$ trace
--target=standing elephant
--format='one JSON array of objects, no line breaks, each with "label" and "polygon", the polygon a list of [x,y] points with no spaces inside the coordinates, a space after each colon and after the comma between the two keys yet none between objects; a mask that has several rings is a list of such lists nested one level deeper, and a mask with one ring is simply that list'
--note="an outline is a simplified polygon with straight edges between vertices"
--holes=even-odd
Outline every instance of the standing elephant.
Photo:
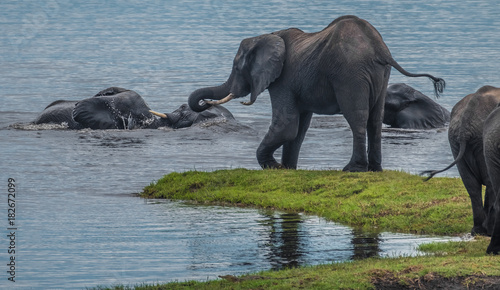
[{"label": "standing elephant", "polygon": [[[490,175],[488,174],[483,151],[483,128],[487,117],[495,108],[500,102],[500,89],[490,86],[483,86],[474,93],[466,96],[453,107],[449,126],[448,137],[452,152],[455,159],[449,166],[442,170],[428,171],[421,172],[424,174],[430,174],[427,180],[433,177],[434,175],[449,169],[456,164],[464,185],[470,197],[472,206],[474,224],[471,232],[473,235],[480,234],[491,234],[493,226],[494,218],[489,213],[493,207],[494,199],[494,194],[490,180]],[[482,185],[486,186],[485,192],[484,205],[482,198]]]},{"label": "standing elephant", "polygon": [[[344,171],[381,171],[381,134],[384,102],[391,66],[403,74],[412,77],[426,76],[433,80],[436,93],[442,92],[445,84],[443,80],[427,74],[411,74],[404,70],[392,57],[389,50],[377,30],[366,21],[354,16],[343,16],[335,20],[327,27],[320,32],[306,33],[296,28],[292,28],[243,40],[234,59],[232,71],[227,81],[219,86],[198,89],[189,96],[188,103],[193,110],[198,112],[208,109],[211,105],[224,103],[234,98],[239,98],[250,94],[250,101],[242,104],[249,105],[254,103],[258,95],[268,88],[271,97],[272,111],[272,121],[268,132],[257,149],[257,159],[262,168],[296,168],[300,149],[313,114],[343,114],[350,126],[353,133],[353,152],[350,162],[345,166]],[[283,145],[281,164],[274,159],[274,152]],[[365,142],[368,134],[368,155]]]},{"label": "standing elephant", "polygon": [[94,97],[85,99],[81,101],[68,101],[60,100],[52,103],[34,120],[34,124],[53,123],[57,124],[66,123],[69,129],[81,129],[85,128],[96,129],[127,129],[148,128],[153,129],[161,127],[182,128],[211,119],[217,118],[234,119],[233,115],[226,109],[221,106],[215,106],[204,112],[200,113],[192,111],[187,104],[183,104],[176,110],[171,113],[164,114],[151,111],[145,101],[136,92],[116,87],[111,87],[96,94]]},{"label": "standing elephant", "polygon": [[493,193],[494,199],[493,210],[489,212],[495,222],[491,234],[491,240],[486,253],[498,255],[500,252],[500,108],[498,105],[490,114],[485,121],[483,132],[483,142],[484,154],[488,175],[489,175],[492,188],[491,192]]},{"label": "standing elephant", "polygon": [[396,83],[388,86],[384,109],[384,116],[383,123],[389,125],[394,128],[419,129],[429,129],[443,127],[450,121],[450,112],[430,98],[410,86],[403,83]]}]

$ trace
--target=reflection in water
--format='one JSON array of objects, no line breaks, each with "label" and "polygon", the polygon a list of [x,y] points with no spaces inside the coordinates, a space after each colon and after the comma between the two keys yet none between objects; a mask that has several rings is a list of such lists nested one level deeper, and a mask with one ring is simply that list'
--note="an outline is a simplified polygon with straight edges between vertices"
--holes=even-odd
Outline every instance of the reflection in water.
[{"label": "reflection in water", "polygon": [[[266,257],[274,270],[286,268],[291,268],[304,265],[305,255],[310,249],[305,248],[308,244],[307,240],[310,239],[310,233],[307,232],[307,228],[304,224],[304,216],[297,213],[285,213],[277,214],[273,212],[262,213],[265,219],[260,221],[260,224],[266,227],[268,231],[268,237],[265,247],[269,248],[269,253]],[[350,259],[355,260],[381,256],[383,251],[381,249],[380,244],[383,240],[378,232],[369,232],[358,229],[352,229],[350,237],[349,235],[340,237],[331,237],[330,246],[339,250],[341,248],[339,239],[350,238],[350,242],[352,249]]]},{"label": "reflection in water", "polygon": [[302,232],[300,227],[303,221],[300,215],[296,213],[285,213],[276,215],[271,212],[263,214],[267,219],[261,222],[264,226],[268,227],[269,235],[267,246],[271,249],[266,258],[269,260],[271,265],[274,270],[299,266],[302,254],[304,249],[301,244],[301,238],[304,234]]},{"label": "reflection in water", "polygon": [[373,257],[379,256],[381,252],[380,245],[381,240],[379,234],[374,232],[364,232],[359,229],[353,229],[352,234],[353,236],[351,242],[353,246],[353,251],[352,260],[358,260]]}]

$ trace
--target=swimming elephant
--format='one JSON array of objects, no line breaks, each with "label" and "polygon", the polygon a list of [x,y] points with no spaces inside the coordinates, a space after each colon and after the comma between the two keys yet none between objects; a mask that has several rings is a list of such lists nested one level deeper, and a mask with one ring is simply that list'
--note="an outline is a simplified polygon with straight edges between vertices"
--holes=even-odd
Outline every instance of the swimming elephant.
[{"label": "swimming elephant", "polygon": [[488,175],[490,178],[494,200],[493,210],[489,213],[494,221],[494,225],[491,234],[491,240],[486,253],[498,255],[500,252],[500,108],[498,105],[488,116],[484,123],[483,136],[483,142],[484,154]]},{"label": "swimming elephant", "polygon": [[[366,21],[355,16],[344,16],[334,20],[329,26],[319,32],[307,33],[295,28],[283,30],[243,40],[234,59],[231,73],[226,82],[219,86],[197,89],[189,96],[188,103],[193,110],[199,112],[204,111],[214,104],[222,104],[234,98],[239,98],[250,94],[250,101],[242,104],[249,105],[254,103],[258,95],[267,88],[271,97],[272,113],[272,120],[268,131],[257,150],[257,159],[262,168],[296,168],[300,149],[313,114],[343,114],[349,124],[353,134],[353,150],[351,159],[344,169],[346,171],[381,171],[381,135],[384,103],[391,66],[403,74],[412,77],[428,77],[433,81],[436,93],[442,92],[445,81],[428,74],[412,74],[404,70],[392,57],[390,52],[378,31]],[[283,145],[281,164],[274,159],[274,152]]]},{"label": "swimming elephant", "polygon": [[444,127],[450,120],[450,112],[430,98],[410,86],[403,83],[397,83],[388,85],[384,109],[384,116],[383,123],[389,125],[394,128],[419,129],[427,129]]},{"label": "swimming elephant", "polygon": [[69,129],[81,129],[85,128],[96,129],[129,129],[148,128],[153,129],[161,127],[182,128],[211,119],[217,118],[234,119],[233,115],[226,109],[221,106],[215,106],[209,110],[200,113],[192,111],[187,104],[183,104],[176,110],[171,113],[164,114],[151,111],[146,103],[139,94],[131,90],[115,87],[111,87],[98,93],[93,97],[78,101],[69,101],[59,100],[52,103],[35,119],[34,124],[53,123],[58,124],[65,123]]},{"label": "swimming elephant", "polygon": [[[491,86],[483,86],[473,94],[469,94],[456,104],[452,110],[448,133],[448,137],[452,152],[455,159],[449,166],[441,170],[431,170],[422,172],[422,174],[429,174],[427,180],[431,178],[435,175],[448,169],[456,165],[465,187],[470,197],[472,206],[473,216],[473,227],[471,231],[472,235],[479,234],[491,234],[494,222],[494,218],[490,213],[494,204],[494,194],[490,176],[488,172],[483,151],[483,129],[485,126],[485,121],[490,113],[495,109],[500,102],[500,88],[496,88]],[[485,192],[484,205],[482,197],[482,185],[486,186]]]}]

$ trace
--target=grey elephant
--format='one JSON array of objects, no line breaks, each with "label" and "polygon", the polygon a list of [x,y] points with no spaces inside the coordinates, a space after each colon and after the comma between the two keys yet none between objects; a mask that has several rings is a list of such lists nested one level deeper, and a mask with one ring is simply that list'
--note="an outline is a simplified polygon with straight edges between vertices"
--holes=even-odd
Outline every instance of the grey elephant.
[{"label": "grey elephant", "polygon": [[[496,107],[500,102],[500,89],[490,86],[483,86],[474,93],[466,96],[453,107],[449,126],[448,137],[452,152],[455,159],[450,165],[441,170],[431,170],[422,172],[422,174],[429,174],[427,180],[437,174],[447,170],[456,164],[462,180],[471,200],[473,215],[473,227],[471,231],[473,235],[479,234],[484,235],[491,234],[494,221],[494,217],[489,213],[492,209],[494,201],[494,194],[489,173],[488,172],[483,151],[483,129],[485,125],[485,121],[488,116]],[[484,203],[482,197],[482,185],[486,185]]]},{"label": "grey elephant", "polygon": [[445,127],[450,120],[450,112],[446,109],[419,91],[408,85],[403,83],[390,84],[387,88],[387,94],[385,100],[383,123],[395,128],[416,129],[428,129]]},{"label": "grey elephant", "polygon": [[234,120],[233,115],[225,108],[221,106],[215,106],[206,111],[201,113],[192,111],[187,104],[183,104],[177,109],[171,113],[164,114],[152,111],[141,96],[134,91],[116,87],[110,87],[98,93],[93,97],[78,101],[71,101],[59,100],[52,103],[34,120],[35,124],[53,123],[56,124],[67,124],[68,129],[81,129],[85,128],[96,129],[135,129],[146,128],[153,129],[161,127],[180,128],[188,127],[193,125],[210,119],[221,118],[228,120]]},{"label": "grey elephant", "polygon": [[[262,168],[296,168],[300,149],[313,114],[343,114],[350,126],[353,133],[353,152],[350,162],[344,167],[344,171],[381,171],[381,135],[384,101],[391,67],[395,68],[404,75],[414,77],[427,76],[434,82],[436,94],[443,91],[445,81],[428,74],[413,74],[406,71],[393,59],[390,52],[378,31],[366,21],[355,16],[343,16],[335,20],[322,31],[314,33],[306,33],[296,28],[292,28],[243,40],[234,59],[232,71],[227,81],[219,86],[197,89],[189,96],[188,103],[193,110],[198,112],[208,109],[211,105],[224,103],[234,98],[239,98],[250,94],[250,101],[242,104],[249,105],[254,103],[258,95],[267,88],[271,96],[272,112],[272,119],[270,127],[257,150],[257,159]],[[274,159],[274,152],[283,145],[281,164]],[[368,154],[366,141],[368,135]]]},{"label": "grey elephant", "polygon": [[490,215],[494,221],[494,225],[491,234],[491,240],[486,253],[498,255],[500,252],[500,106],[497,106],[489,115],[485,121],[483,132],[483,144],[484,154],[488,175],[490,178],[492,189],[491,191],[494,196],[493,210],[490,211]]}]

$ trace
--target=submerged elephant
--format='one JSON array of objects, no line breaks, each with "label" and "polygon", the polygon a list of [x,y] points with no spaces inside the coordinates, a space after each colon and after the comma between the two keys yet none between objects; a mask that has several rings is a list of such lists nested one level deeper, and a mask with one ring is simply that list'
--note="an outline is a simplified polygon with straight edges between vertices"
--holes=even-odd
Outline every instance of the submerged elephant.
[{"label": "submerged elephant", "polygon": [[494,221],[494,225],[491,234],[491,240],[486,253],[498,255],[500,252],[500,106],[497,106],[489,115],[484,124],[483,135],[483,142],[484,154],[488,175],[489,175],[492,188],[492,192],[494,196],[493,209],[490,213]]},{"label": "submerged elephant", "polygon": [[[465,187],[470,197],[472,206],[474,224],[471,233],[474,234],[491,234],[493,226],[494,217],[489,214],[494,204],[494,194],[490,176],[488,172],[483,151],[483,129],[485,125],[485,121],[488,116],[496,107],[500,102],[500,88],[496,88],[491,86],[483,86],[474,93],[466,96],[453,107],[449,126],[448,137],[452,152],[455,159],[449,166],[441,170],[431,170],[422,172],[422,174],[429,174],[427,180],[431,178],[435,175],[448,169],[456,165]],[[484,206],[482,196],[482,185],[486,186],[485,193]]]},{"label": "submerged elephant", "polygon": [[[413,74],[406,71],[393,59],[390,52],[378,31],[366,21],[354,16],[343,16],[333,21],[328,27],[317,33],[307,33],[295,28],[288,29],[243,40],[234,59],[231,73],[227,81],[219,86],[198,89],[189,96],[188,104],[195,111],[204,111],[214,104],[222,104],[234,98],[240,98],[250,94],[250,101],[242,104],[249,105],[253,104],[259,94],[268,89],[271,97],[272,111],[272,121],[268,131],[257,150],[257,159],[262,168],[296,168],[300,149],[313,114],[343,114],[350,126],[353,133],[353,153],[350,161],[343,169],[347,171],[381,171],[381,135],[384,103],[391,67],[395,68],[404,75],[412,77],[428,77],[433,81],[436,93],[443,92],[445,81],[428,74]],[[281,164],[274,159],[274,152],[283,145]],[[368,135],[368,147],[365,141]]]},{"label": "submerged elephant", "polygon": [[148,128],[153,129],[161,127],[182,128],[211,119],[219,118],[234,119],[233,115],[226,109],[221,106],[214,106],[209,110],[200,113],[192,111],[187,104],[182,105],[176,110],[171,113],[163,114],[152,111],[140,95],[133,91],[115,87],[111,87],[100,92],[93,97],[78,101],[68,101],[60,100],[52,103],[34,120],[34,124],[53,123],[57,124],[66,123],[69,129],[81,129],[85,128],[96,129],[129,129]]},{"label": "submerged elephant", "polygon": [[383,123],[389,125],[394,128],[419,129],[427,129],[443,127],[450,121],[450,112],[430,98],[410,86],[403,83],[396,83],[388,86],[384,109],[384,116]]}]

